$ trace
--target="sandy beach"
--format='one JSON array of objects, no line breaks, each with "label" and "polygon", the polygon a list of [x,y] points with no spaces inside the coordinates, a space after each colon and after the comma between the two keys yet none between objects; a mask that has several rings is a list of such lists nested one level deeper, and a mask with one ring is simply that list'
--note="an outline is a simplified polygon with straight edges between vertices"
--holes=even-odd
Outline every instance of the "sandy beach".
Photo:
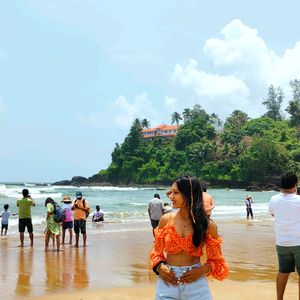
[{"label": "sandy beach", "polygon": [[[44,253],[44,240],[42,235],[36,236],[34,248],[30,248],[28,239],[23,249],[18,248],[18,238],[14,236],[1,237],[0,241],[1,257],[0,285],[2,299],[23,299],[24,297],[32,299],[91,299],[154,299],[156,277],[149,267],[149,254],[153,241],[151,231],[139,230],[138,225],[136,231],[123,231],[103,234],[102,229],[109,225],[103,224],[97,232],[88,236],[88,248],[74,248],[69,245],[63,246],[63,251],[59,253],[52,251]],[[214,299],[275,299],[275,279],[277,271],[277,260],[274,245],[273,222],[245,221],[219,223],[219,230],[223,238],[223,252],[231,270],[229,279],[222,282],[210,279],[209,281]],[[298,290],[297,277],[293,273],[287,286],[286,299],[296,299]]]}]

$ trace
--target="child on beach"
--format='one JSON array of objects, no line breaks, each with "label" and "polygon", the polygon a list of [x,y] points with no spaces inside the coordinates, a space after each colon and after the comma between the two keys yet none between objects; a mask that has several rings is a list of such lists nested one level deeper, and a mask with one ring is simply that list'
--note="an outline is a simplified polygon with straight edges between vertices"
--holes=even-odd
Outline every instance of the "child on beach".
[{"label": "child on beach", "polygon": [[18,214],[19,213],[12,213],[8,210],[9,206],[10,205],[6,204],[4,206],[4,211],[2,211],[0,217],[2,218],[1,223],[1,236],[3,235],[3,231],[4,231],[4,235],[8,234],[7,233],[8,227],[8,221],[10,216],[14,216]]},{"label": "child on beach", "polygon": [[47,213],[46,220],[47,224],[45,232],[45,251],[47,251],[50,238],[53,234],[56,238],[56,244],[57,252],[59,252],[60,248],[60,225],[54,221],[53,214],[55,207],[55,203],[53,199],[51,198],[47,198],[45,202],[45,206],[47,209]]},{"label": "child on beach", "polygon": [[[153,270],[159,276],[156,288],[156,300],[168,299],[181,300],[185,299],[194,300],[198,299],[207,300],[212,299],[206,276],[210,275],[219,280],[223,280],[228,276],[229,270],[227,265],[222,255],[221,248],[222,240],[218,233],[216,224],[207,217],[203,205],[203,195],[200,183],[198,179],[188,176],[184,176],[174,182],[168,195],[172,203],[173,208],[178,210],[168,214],[163,215],[160,220],[158,227],[155,231],[155,242],[150,257]],[[203,249],[205,245],[207,258],[204,264],[200,263],[200,259],[203,255]]]},{"label": "child on beach", "polygon": [[66,218],[65,219],[62,223],[62,244],[66,243],[65,242],[65,233],[68,228],[70,238],[69,240],[69,244],[72,244],[72,231],[73,227],[72,210],[72,202],[69,196],[67,195],[66,194],[63,198],[62,203],[63,201],[63,206],[62,206],[65,211]]},{"label": "child on beach", "polygon": [[102,210],[101,210],[99,205],[96,205],[96,210],[93,214],[92,218],[92,222],[97,222],[104,221],[104,214]]}]

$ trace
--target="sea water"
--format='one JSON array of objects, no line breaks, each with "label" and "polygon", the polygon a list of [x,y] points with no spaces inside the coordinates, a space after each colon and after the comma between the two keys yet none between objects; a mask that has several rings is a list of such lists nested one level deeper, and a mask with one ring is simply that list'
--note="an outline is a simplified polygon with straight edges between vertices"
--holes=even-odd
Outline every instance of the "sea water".
[{"label": "sea water", "polygon": [[[102,232],[137,230],[144,230],[149,228],[148,203],[155,193],[160,194],[162,201],[171,203],[166,195],[166,191],[170,188],[160,189],[139,187],[130,187],[94,186],[90,187],[86,186],[77,187],[73,186],[53,186],[49,184],[28,183],[8,184],[3,182],[0,186],[0,211],[2,211],[4,204],[9,204],[9,210],[14,213],[19,211],[16,205],[16,200],[22,198],[21,192],[23,188],[27,188],[36,203],[36,207],[32,207],[32,217],[35,233],[43,233],[45,227],[46,211],[44,204],[47,197],[51,197],[58,203],[60,203],[64,195],[68,194],[72,200],[75,198],[75,194],[78,190],[82,191],[84,197],[88,202],[91,209],[90,217],[87,219],[88,227],[91,233],[99,230],[99,226],[94,226],[91,221],[91,217],[96,205],[100,205],[105,215],[105,220],[101,228]],[[246,212],[244,201],[246,196],[249,192],[238,189],[209,189],[208,193],[214,197],[216,206],[213,212],[212,218],[217,221],[236,221],[245,220]],[[261,222],[271,218],[268,212],[268,203],[270,199],[276,192],[268,192],[251,192],[254,203],[253,202],[254,222]],[[9,219],[9,234],[18,234],[18,218],[16,216]]]}]

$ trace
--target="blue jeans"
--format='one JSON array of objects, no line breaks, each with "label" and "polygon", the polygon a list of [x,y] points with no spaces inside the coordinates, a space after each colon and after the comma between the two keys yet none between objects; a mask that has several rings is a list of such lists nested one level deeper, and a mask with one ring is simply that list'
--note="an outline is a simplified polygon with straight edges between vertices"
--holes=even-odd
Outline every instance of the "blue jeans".
[{"label": "blue jeans", "polygon": [[[181,284],[176,286],[170,285],[166,285],[161,278],[159,278],[156,287],[156,300],[212,300],[211,294],[209,288],[206,278],[203,276],[197,280],[188,284]],[[196,265],[179,267],[175,266],[167,266],[175,272],[177,278],[182,276],[185,271],[189,271],[193,268],[202,266],[199,264],[194,264]]]}]

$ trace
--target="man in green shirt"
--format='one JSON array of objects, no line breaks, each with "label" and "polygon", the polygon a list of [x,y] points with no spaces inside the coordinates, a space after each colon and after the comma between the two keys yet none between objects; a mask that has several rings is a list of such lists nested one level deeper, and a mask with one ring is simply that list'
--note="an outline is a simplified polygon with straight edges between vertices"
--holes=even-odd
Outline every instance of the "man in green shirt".
[{"label": "man in green shirt", "polygon": [[17,200],[17,207],[19,207],[19,225],[20,241],[20,245],[18,246],[23,247],[24,245],[24,235],[25,229],[27,226],[27,231],[28,231],[31,243],[31,246],[33,246],[33,229],[31,217],[31,206],[35,206],[35,203],[29,194],[29,193],[28,189],[23,189],[22,192],[23,198],[19,200]]}]

